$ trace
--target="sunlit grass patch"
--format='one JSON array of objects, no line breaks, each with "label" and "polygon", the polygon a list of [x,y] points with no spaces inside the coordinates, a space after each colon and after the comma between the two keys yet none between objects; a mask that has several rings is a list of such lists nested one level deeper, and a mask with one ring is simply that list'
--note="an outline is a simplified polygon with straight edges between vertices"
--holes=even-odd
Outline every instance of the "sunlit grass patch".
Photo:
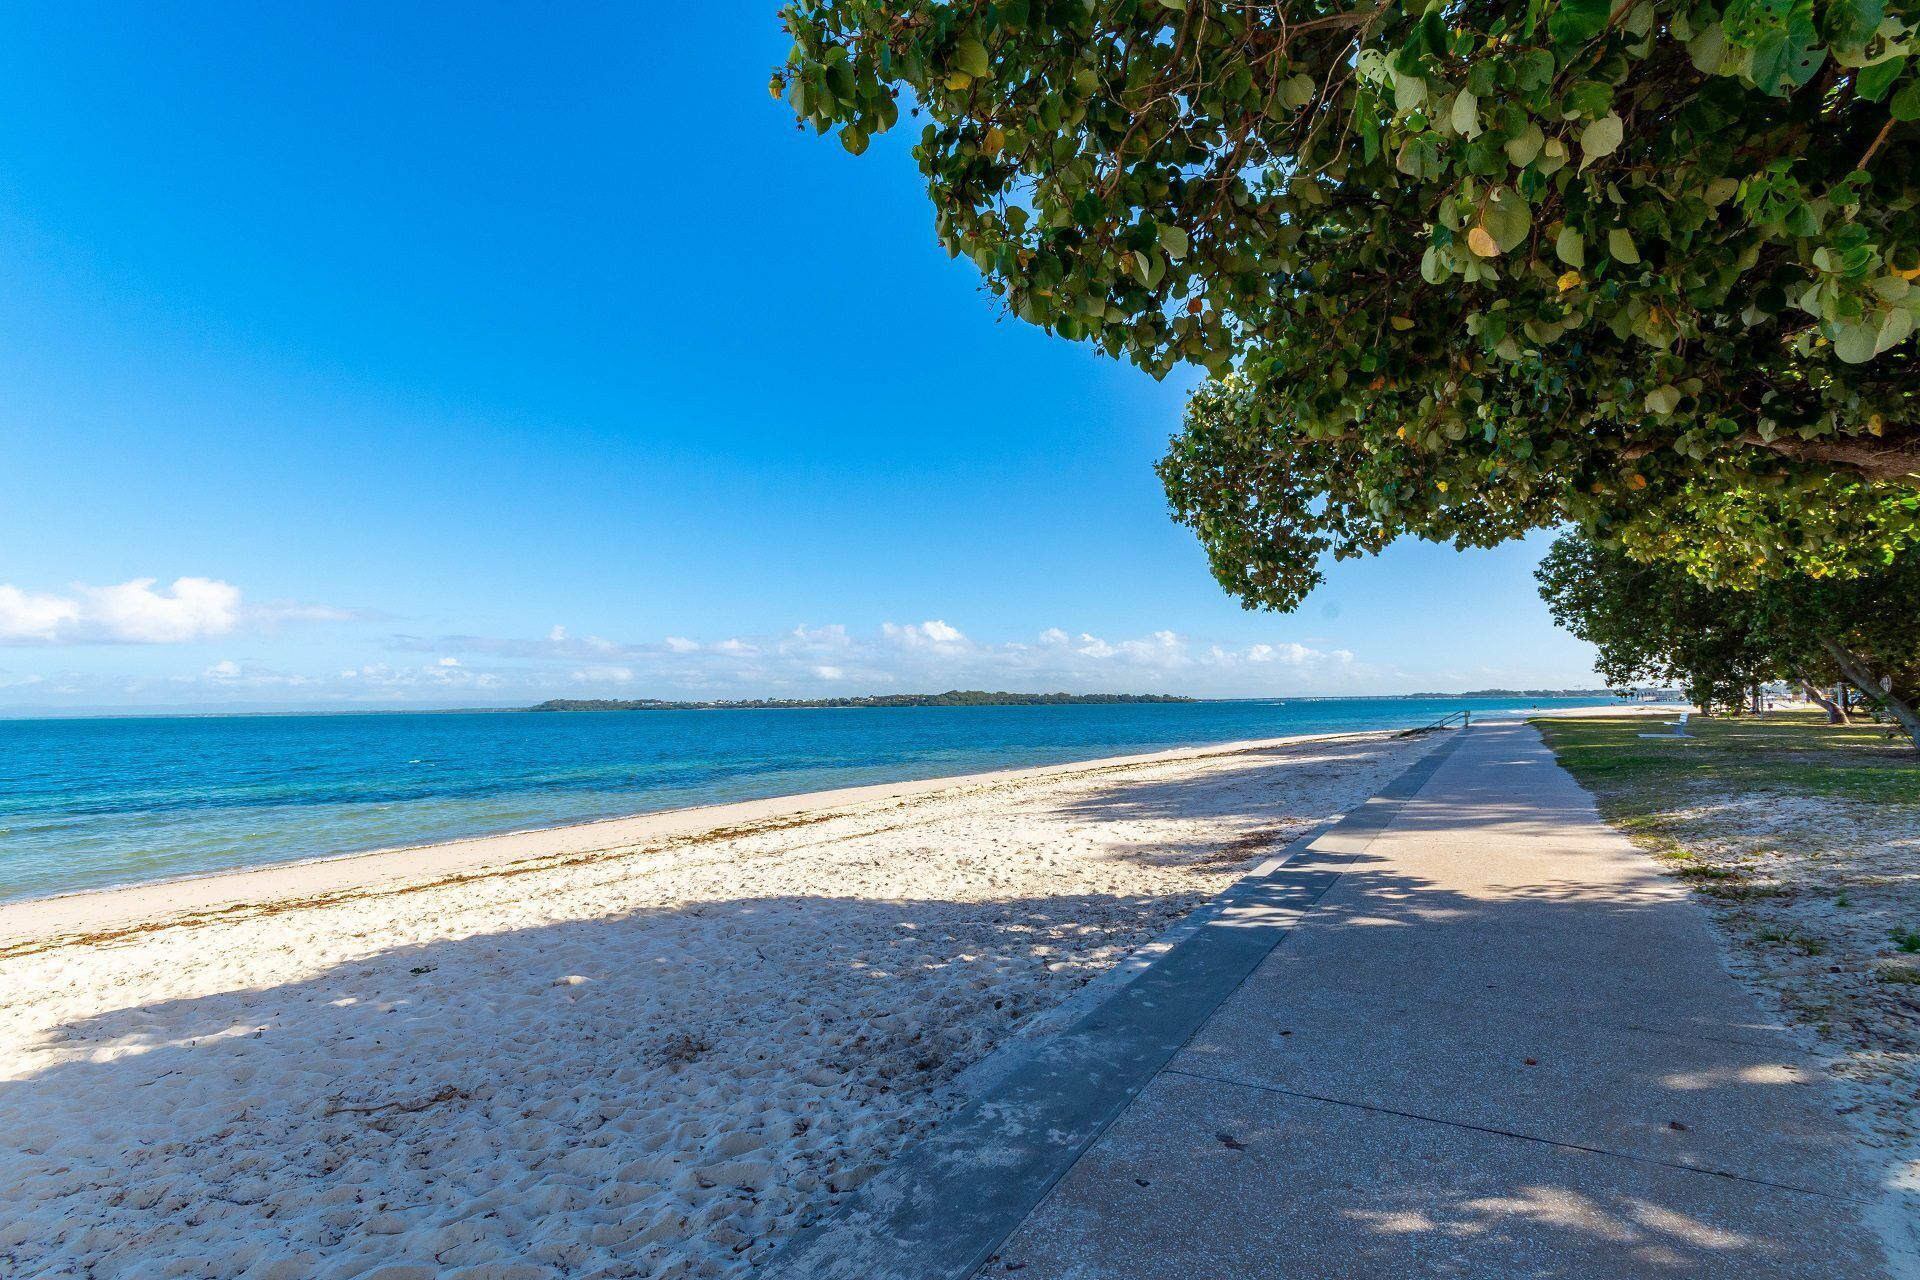
[{"label": "sunlit grass patch", "polygon": [[1658,830],[1687,793],[1703,789],[1760,797],[1761,792],[1816,798],[1840,798],[1884,804],[1920,804],[1920,754],[1881,725],[1830,726],[1818,713],[1774,712],[1761,719],[1690,718],[1687,738],[1640,738],[1659,723],[1644,716],[1543,719],[1534,721],[1565,766],[1598,795],[1611,820],[1631,833]]},{"label": "sunlit grass patch", "polygon": [[1655,718],[1631,715],[1534,721],[1563,766],[1591,793],[1601,814],[1706,908],[1727,942],[1731,966],[1783,1014],[1813,1030],[1823,1043],[1831,1072],[1872,1089],[1876,1121],[1905,1132],[1920,1079],[1920,1011],[1911,988],[1920,985],[1920,754],[1878,725],[1829,726],[1818,713],[1770,713],[1762,719],[1689,718],[1687,738],[1639,736],[1661,730]]}]

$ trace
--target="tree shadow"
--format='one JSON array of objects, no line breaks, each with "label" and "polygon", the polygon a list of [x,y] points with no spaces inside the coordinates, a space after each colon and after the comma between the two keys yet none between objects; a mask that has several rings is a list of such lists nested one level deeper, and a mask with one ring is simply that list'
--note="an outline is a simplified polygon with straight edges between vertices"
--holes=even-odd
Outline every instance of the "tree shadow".
[{"label": "tree shadow", "polygon": [[[1389,759],[1411,763],[1415,754],[1387,741],[1335,742],[1256,749],[1217,763],[1205,774],[1162,780],[1124,776],[1050,807],[1059,815],[1111,831],[1120,823],[1140,824],[1146,833],[1129,841],[1108,837],[1105,844],[1111,855],[1146,865],[1189,865],[1206,870],[1253,861],[1344,809],[1363,802],[1374,788],[1355,782],[1347,799],[1338,806],[1301,804],[1299,796],[1338,794],[1330,782],[1365,765]],[[1223,841],[1222,826],[1239,832]],[[1276,769],[1276,758],[1288,761]]]},{"label": "tree shadow", "polygon": [[1052,1280],[1098,1274],[1157,1280],[1204,1275],[1257,1277],[1454,1275],[1465,1276],[1881,1277],[1879,1248],[1863,1217],[1877,1191],[1822,1079],[1722,967],[1703,915],[1654,869],[1468,893],[1405,870],[1403,862],[1363,853],[1350,862],[1305,855],[1299,865],[1346,865],[1341,881],[1305,916],[1001,1251],[997,1265]]},{"label": "tree shadow", "polygon": [[[38,1047],[48,1062],[0,1085],[0,1271],[10,1277],[94,1275],[357,1276],[393,1264],[388,1280],[529,1265],[567,1276],[739,1275],[753,1269],[789,1234],[827,1212],[962,1101],[956,1079],[999,1046],[1048,1020],[1092,975],[1178,918],[1193,897],[1080,894],[956,901],[797,896],[706,900],[378,951],[299,978],[117,1008],[55,1027]],[[1261,1039],[1238,1058],[1202,1034],[1187,1056],[1214,1076],[1253,1079],[1246,1096],[1313,1095],[1292,1105],[1343,1108],[1319,1127],[1278,1117],[1214,1120],[1185,1148],[1148,1136],[1119,1191],[1139,1179],[1195,1197],[1184,1220],[1227,1234],[1219,1212],[1258,1203],[1267,1247],[1236,1262],[1248,1275],[1405,1274],[1428,1255],[1467,1275],[1519,1236],[1563,1263],[1530,1274],[1781,1274],[1769,1227],[1644,1170],[1697,1179],[1740,1161],[1792,1186],[1837,1167],[1840,1138],[1751,1001],[1713,964],[1703,921],[1653,868],[1465,893],[1363,853],[1234,999],[1273,998]],[[1462,1155],[1457,1142],[1382,1130],[1385,1167],[1340,1171],[1344,1127],[1396,1108],[1457,1115],[1455,1127],[1503,1133],[1560,1125],[1525,1141],[1599,1150],[1640,1142],[1618,1168]],[[1256,786],[1231,776],[1210,791],[1152,783],[1101,787],[1069,807],[1090,822],[1195,812],[1271,825]],[[1466,799],[1400,809],[1396,832],[1457,827],[1462,803],[1513,830],[1547,829],[1538,808]],[[1239,1200],[1221,1194],[1230,1170],[1201,1160],[1255,1152],[1271,1162]],[[1321,1273],[1272,1244],[1290,1233],[1345,1251]],[[1123,1213],[1100,1228],[1110,1241],[1131,1241],[1152,1219]],[[1801,1214],[1852,1221],[1846,1199],[1802,1199]],[[1179,1259],[1178,1231],[1163,1225],[1138,1248]],[[1602,1051],[1632,1035],[1631,1055]]]},{"label": "tree shadow", "polygon": [[835,1202],[953,1104],[953,1078],[1178,915],[1188,900],[1089,894],[963,902],[790,897],[706,901],[379,951],[293,981],[123,1007],[56,1027],[27,1054],[52,1060],[0,1085],[0,1273],[13,1277],[90,1274],[288,1275],[356,1274],[351,1263],[405,1262],[430,1268],[533,1263],[570,1275],[674,1275],[679,1244],[699,1240],[697,1262],[729,1275]]}]

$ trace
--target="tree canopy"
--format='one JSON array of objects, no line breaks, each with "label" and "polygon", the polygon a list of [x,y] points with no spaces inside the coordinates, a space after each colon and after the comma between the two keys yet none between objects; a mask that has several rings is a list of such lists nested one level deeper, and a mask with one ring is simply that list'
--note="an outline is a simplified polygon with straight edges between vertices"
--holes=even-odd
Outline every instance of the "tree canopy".
[{"label": "tree canopy", "polygon": [[1426,4],[1322,0],[796,0],[784,13],[795,47],[770,87],[856,154],[905,115],[924,117],[916,148],[943,246],[972,260],[1012,314],[1163,375],[1185,361],[1210,372],[1162,469],[1177,513],[1199,531],[1222,579],[1248,603],[1289,608],[1316,583],[1322,554],[1366,554],[1403,533],[1480,545],[1571,519],[1600,540],[1727,585],[1874,569],[1920,538],[1920,425],[1912,335],[1920,308],[1920,60],[1914,0],[1495,0]]},{"label": "tree canopy", "polygon": [[1887,711],[1920,746],[1920,613],[1911,604],[1920,593],[1920,555],[1906,554],[1884,568],[1850,578],[1781,578],[1744,591],[1709,586],[1671,562],[1641,563],[1580,533],[1559,537],[1536,570],[1541,594],[1559,624],[1597,647],[1596,669],[1615,687],[1647,680],[1677,680],[1703,709],[1740,707],[1753,687],[1778,679],[1825,683],[1844,678]]}]

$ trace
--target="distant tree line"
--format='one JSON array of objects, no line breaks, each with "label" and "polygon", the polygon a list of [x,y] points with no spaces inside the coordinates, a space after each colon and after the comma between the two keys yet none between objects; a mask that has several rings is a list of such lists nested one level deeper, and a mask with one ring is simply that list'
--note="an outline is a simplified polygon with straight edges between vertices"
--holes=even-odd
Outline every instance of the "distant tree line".
[{"label": "distant tree line", "polygon": [[1077,704],[1135,704],[1190,703],[1197,699],[1175,695],[1121,694],[1019,693],[971,690],[951,690],[943,693],[880,695],[808,699],[752,699],[699,701],[584,699],[553,699],[528,709],[534,711],[599,711],[761,709],[853,709],[921,707],[1021,706]]},{"label": "distant tree line", "polygon": [[1876,572],[1846,578],[1792,575],[1743,591],[1709,586],[1671,562],[1641,563],[1580,533],[1559,537],[1537,571],[1541,593],[1558,623],[1598,648],[1597,670],[1612,683],[1623,685],[1641,680],[1675,680],[1703,710],[1740,710],[1755,687],[1781,679],[1799,684],[1840,723],[1846,713],[1820,690],[1844,680],[1920,745],[1920,609],[1920,554],[1900,555]]},{"label": "distant tree line", "polygon": [[1455,693],[1427,692],[1403,695],[1408,698],[1423,699],[1458,698],[1584,698],[1617,696],[1619,691],[1612,689],[1520,689],[1492,688]]}]

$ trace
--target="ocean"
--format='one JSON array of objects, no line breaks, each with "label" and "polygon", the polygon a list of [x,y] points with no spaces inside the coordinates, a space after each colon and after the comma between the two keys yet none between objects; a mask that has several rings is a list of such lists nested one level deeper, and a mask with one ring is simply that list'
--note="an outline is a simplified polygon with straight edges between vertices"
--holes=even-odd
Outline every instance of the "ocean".
[{"label": "ocean", "polygon": [[463,712],[251,716],[173,716],[0,721],[0,901],[709,804],[851,786],[1056,763],[1254,738],[1414,726],[1466,707],[1482,715],[1604,703],[1598,699],[1407,699],[1379,698],[1015,707],[549,713]]}]

